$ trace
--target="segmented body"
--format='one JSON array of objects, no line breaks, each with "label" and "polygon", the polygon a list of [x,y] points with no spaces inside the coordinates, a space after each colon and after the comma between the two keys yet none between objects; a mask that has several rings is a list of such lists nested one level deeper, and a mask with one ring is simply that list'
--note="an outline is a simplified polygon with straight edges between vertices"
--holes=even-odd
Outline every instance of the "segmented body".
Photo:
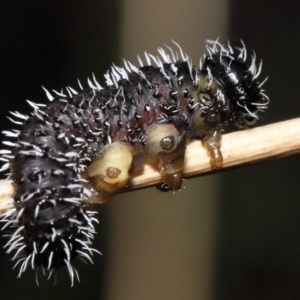
[{"label": "segmented body", "polygon": [[[94,212],[88,210],[90,202],[104,202],[114,193],[127,185],[132,172],[147,155],[156,163],[162,175],[162,190],[180,190],[186,144],[189,139],[200,138],[207,149],[214,169],[222,166],[222,155],[220,150],[221,132],[226,124],[231,123],[240,128],[251,126],[258,117],[258,111],[265,109],[269,98],[260,90],[261,85],[256,80],[260,70],[256,70],[254,58],[250,66],[246,65],[246,47],[234,52],[230,46],[225,47],[216,42],[208,41],[208,53],[199,69],[193,66],[179,47],[182,61],[178,60],[172,50],[170,54],[159,48],[163,61],[146,53],[147,66],[143,66],[139,69],[125,60],[125,69],[114,66],[111,72],[105,75],[107,86],[103,88],[95,81],[89,81],[90,88],[77,92],[71,88],[67,88],[67,94],[58,93],[54,99],[47,90],[51,103],[47,105],[39,105],[29,102],[34,109],[32,116],[27,117],[15,112],[13,115],[21,120],[22,127],[21,131],[3,132],[8,136],[18,138],[16,143],[6,142],[13,150],[1,150],[2,158],[6,163],[2,169],[11,169],[9,177],[14,181],[15,191],[13,198],[15,208],[2,215],[5,227],[12,226],[17,228],[6,245],[7,252],[16,251],[14,258],[21,267],[20,276],[29,264],[47,268],[50,272],[66,264],[72,279],[77,272],[71,265],[71,260],[78,256],[91,261],[90,255],[97,250],[89,248],[95,232],[92,224]],[[150,66],[150,58],[156,63],[157,67]]]}]

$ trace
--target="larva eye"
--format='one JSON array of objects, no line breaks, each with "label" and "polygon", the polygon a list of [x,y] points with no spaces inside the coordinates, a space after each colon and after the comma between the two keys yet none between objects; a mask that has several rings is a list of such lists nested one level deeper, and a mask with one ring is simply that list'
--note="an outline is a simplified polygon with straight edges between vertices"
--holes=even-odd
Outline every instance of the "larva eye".
[{"label": "larva eye", "polygon": [[165,137],[161,139],[160,144],[160,146],[162,150],[167,152],[172,150],[173,148],[174,150],[175,142],[175,137],[171,135],[166,137]]}]

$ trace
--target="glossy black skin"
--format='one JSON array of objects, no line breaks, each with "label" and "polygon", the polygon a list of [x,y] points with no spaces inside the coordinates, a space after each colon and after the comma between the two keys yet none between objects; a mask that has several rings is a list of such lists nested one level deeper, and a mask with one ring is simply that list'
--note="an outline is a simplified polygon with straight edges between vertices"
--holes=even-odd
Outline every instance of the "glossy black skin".
[{"label": "glossy black skin", "polygon": [[[230,114],[228,118],[229,122],[236,127],[241,129],[246,127],[256,119],[253,116],[249,115],[249,111],[253,113],[257,112],[258,108],[254,103],[263,103],[263,98],[260,93],[259,82],[255,79],[253,74],[249,71],[249,68],[242,59],[237,57],[233,54],[227,55],[223,53],[220,61],[220,53],[214,53],[210,56],[207,56],[203,65],[202,72],[207,72],[207,68],[209,68],[213,77],[215,78],[227,97],[230,101]],[[247,107],[248,111],[243,107]]]}]

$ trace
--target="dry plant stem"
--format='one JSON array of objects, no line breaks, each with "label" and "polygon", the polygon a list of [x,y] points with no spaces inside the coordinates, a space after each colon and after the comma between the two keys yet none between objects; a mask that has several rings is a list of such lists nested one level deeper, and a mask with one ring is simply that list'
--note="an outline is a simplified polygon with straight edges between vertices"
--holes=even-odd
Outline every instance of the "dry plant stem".
[{"label": "dry plant stem", "polygon": [[8,180],[0,180],[0,217],[1,215],[1,214],[13,207],[13,202],[11,197],[14,192],[14,188],[12,184],[12,181]]},{"label": "dry plant stem", "polygon": [[[223,156],[223,165],[222,170],[243,165],[292,155],[300,152],[300,118],[298,118],[265,126],[227,134],[223,136],[221,149]],[[192,141],[188,145],[185,157],[184,177],[189,177],[202,175],[219,171],[211,169],[210,161],[205,149],[202,145],[202,141]],[[162,175],[150,165],[145,164],[138,169],[136,175],[131,179],[130,186],[130,190],[138,189],[154,185],[162,181]],[[6,180],[0,180],[0,214],[8,209],[12,207],[12,201],[7,204],[2,202],[13,194],[13,187],[10,181]]]},{"label": "dry plant stem", "polygon": [[[222,141],[221,151],[223,155],[223,165],[222,170],[243,165],[292,155],[296,153],[300,153],[300,118],[290,120],[269,125],[232,133],[224,135]],[[207,174],[216,171],[212,170],[206,150],[202,145],[201,141],[193,141],[188,145],[185,157],[184,177],[189,177]],[[153,185],[158,183],[162,180],[160,174],[149,165],[145,165],[142,173],[133,177],[131,181],[131,189],[137,189]]]}]

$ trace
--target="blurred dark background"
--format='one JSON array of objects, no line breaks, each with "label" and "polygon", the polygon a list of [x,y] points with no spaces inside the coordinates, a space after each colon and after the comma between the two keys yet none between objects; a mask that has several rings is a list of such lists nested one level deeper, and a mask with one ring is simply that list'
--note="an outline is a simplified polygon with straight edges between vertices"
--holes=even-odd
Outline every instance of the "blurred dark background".
[{"label": "blurred dark background", "polygon": [[[215,299],[300,299],[300,220],[298,216],[300,208],[300,192],[299,177],[300,157],[294,157],[266,163],[228,172],[221,174],[221,188],[219,200],[219,211],[217,241]],[[242,37],[245,42],[253,47],[259,57],[263,58],[264,75],[269,75],[269,79],[266,85],[267,93],[271,99],[270,107],[264,116],[263,123],[270,123],[300,117],[300,105],[298,93],[298,79],[300,67],[300,61],[297,57],[300,49],[300,42],[299,33],[300,25],[298,13],[300,8],[299,2],[290,0],[277,2],[268,0],[256,1],[245,1],[231,0],[229,14],[229,32],[230,40],[235,41]]]},{"label": "blurred dark background", "polygon": [[[157,290],[157,295],[167,281],[164,269],[154,269],[152,274],[160,283],[138,274],[147,285],[144,291],[132,290],[132,294],[113,298],[108,290],[114,279],[110,276],[110,241],[112,237],[113,210],[122,207],[121,214],[125,214],[124,219],[136,218],[126,208],[126,200],[114,199],[99,208],[100,225],[94,247],[106,254],[102,257],[95,256],[95,266],[75,264],[81,276],[81,282],[72,288],[66,271],[60,270],[57,275],[57,284],[53,287],[53,281],[48,282],[43,276],[39,276],[40,287],[35,286],[35,272],[27,271],[20,279],[16,279],[19,270],[11,270],[13,265],[3,248],[0,252],[0,298],[4,300],[11,299],[160,299],[237,299],[242,300],[259,299],[300,299],[300,197],[299,177],[300,157],[291,157],[283,160],[268,162],[192,180],[197,186],[211,180],[215,182],[212,198],[204,197],[208,201],[214,202],[214,231],[207,234],[213,235],[209,280],[211,288],[208,294],[198,291],[190,296],[173,297],[172,290],[181,295],[178,291],[192,289],[189,283],[198,281],[202,288],[203,277],[196,278],[184,273],[174,258],[172,263],[183,280],[169,283],[167,291],[161,296],[151,296],[151,290]],[[77,77],[83,82],[94,71],[100,82],[104,82],[102,77],[113,61],[119,63],[124,52],[121,44],[131,32],[124,33],[123,1],[77,1],[56,1],[0,1],[0,38],[0,126],[1,130],[10,129],[12,124],[5,118],[10,110],[30,114],[30,109],[24,99],[43,104],[46,100],[41,85],[58,90],[68,84],[75,88]],[[265,86],[271,101],[270,107],[260,122],[261,125],[299,117],[300,107],[298,82],[300,66],[300,31],[299,4],[291,0],[276,2],[269,0],[211,1],[218,9],[208,14],[200,9],[194,19],[199,35],[185,27],[182,40],[193,40],[202,52],[192,56],[196,65],[204,50],[204,37],[214,39],[221,34],[223,42],[228,38],[232,45],[238,45],[240,38],[263,59],[263,76],[270,76]],[[175,23],[180,29],[191,16],[184,13],[185,4],[181,4],[182,14],[179,18],[169,13],[170,6],[175,6],[178,1],[171,1],[163,8],[158,5],[155,10],[163,15],[163,23],[154,13],[144,16],[162,31],[167,27],[171,33]],[[138,216],[145,196],[150,193],[149,207],[164,221],[166,227],[171,226],[166,215],[159,216],[160,207],[165,205],[163,197],[152,191],[146,190],[139,193],[132,192],[129,196]],[[218,22],[226,2],[227,36],[217,30],[213,31],[212,36],[206,35],[210,23]],[[137,1],[131,0],[137,9],[132,17],[138,19],[141,14],[153,8],[145,1],[143,11],[139,11]],[[194,220],[204,218],[202,209],[194,209]],[[169,194],[166,201],[170,215],[176,200],[170,200]],[[184,194],[180,205],[189,206],[189,194]],[[205,193],[201,190],[193,192],[200,202]],[[179,31],[174,29],[174,33],[160,43],[169,42]],[[204,239],[194,245],[201,253]],[[127,262],[131,267],[139,263],[137,258]],[[124,279],[127,286],[133,283],[130,275]],[[142,24],[146,19],[139,19],[141,28],[140,34],[149,39],[142,31]],[[136,239],[132,247],[139,248],[139,239]],[[188,255],[183,259],[193,261],[194,257]],[[162,44],[153,44],[150,52]],[[183,244],[190,242],[178,240],[178,244]],[[5,240],[0,239],[0,245],[4,246]],[[139,47],[139,38],[133,46]],[[159,258],[154,255],[150,258],[154,261]],[[143,48],[132,53],[142,53]],[[184,228],[189,232],[195,228]]]}]

